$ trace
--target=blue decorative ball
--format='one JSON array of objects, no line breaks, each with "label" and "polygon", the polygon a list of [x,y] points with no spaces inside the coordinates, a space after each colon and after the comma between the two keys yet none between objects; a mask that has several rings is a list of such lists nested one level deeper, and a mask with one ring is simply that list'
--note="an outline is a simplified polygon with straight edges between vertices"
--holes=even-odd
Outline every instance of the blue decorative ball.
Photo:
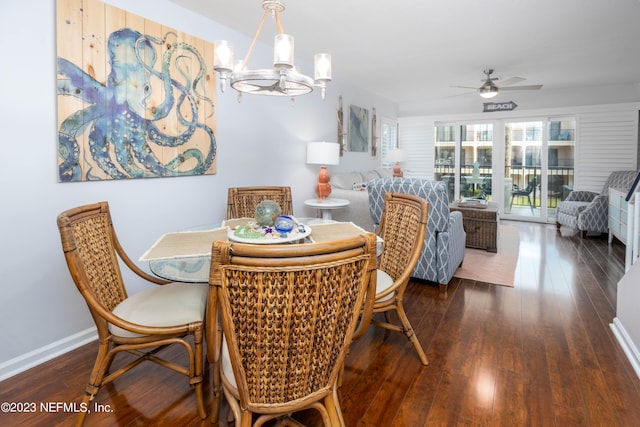
[{"label": "blue decorative ball", "polygon": [[286,234],[292,231],[295,225],[293,220],[291,217],[284,215],[277,217],[274,223],[274,226],[277,232],[281,234]]}]

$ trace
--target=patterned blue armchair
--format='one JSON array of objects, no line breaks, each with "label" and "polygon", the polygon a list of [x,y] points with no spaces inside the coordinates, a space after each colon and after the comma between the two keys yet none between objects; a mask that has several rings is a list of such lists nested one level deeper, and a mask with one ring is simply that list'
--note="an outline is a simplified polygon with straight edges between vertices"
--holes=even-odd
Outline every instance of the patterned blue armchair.
[{"label": "patterned blue armchair", "polygon": [[626,191],[631,187],[637,171],[616,171],[611,173],[604,185],[601,194],[589,191],[571,191],[564,201],[560,202],[556,211],[556,224],[557,228],[563,226],[582,231],[582,237],[585,237],[587,232],[603,233],[608,232],[608,198],[609,188],[614,188]]},{"label": "patterned blue armchair", "polygon": [[450,212],[447,188],[443,182],[414,178],[382,178],[371,180],[368,185],[369,207],[376,230],[384,208],[384,200],[386,192],[412,194],[429,201],[427,229],[424,246],[419,261],[412,274],[413,277],[434,282],[440,285],[441,290],[445,290],[454,273],[462,262],[464,255],[466,236],[463,226],[462,216],[461,212]]}]

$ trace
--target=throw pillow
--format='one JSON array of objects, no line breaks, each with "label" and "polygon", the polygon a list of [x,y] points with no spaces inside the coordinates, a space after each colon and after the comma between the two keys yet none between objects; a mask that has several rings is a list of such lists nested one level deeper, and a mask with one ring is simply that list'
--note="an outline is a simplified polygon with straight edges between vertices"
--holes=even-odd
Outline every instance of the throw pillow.
[{"label": "throw pillow", "polygon": [[366,191],[367,189],[367,183],[365,182],[360,183],[356,182],[353,183],[353,188],[351,188],[355,191]]}]

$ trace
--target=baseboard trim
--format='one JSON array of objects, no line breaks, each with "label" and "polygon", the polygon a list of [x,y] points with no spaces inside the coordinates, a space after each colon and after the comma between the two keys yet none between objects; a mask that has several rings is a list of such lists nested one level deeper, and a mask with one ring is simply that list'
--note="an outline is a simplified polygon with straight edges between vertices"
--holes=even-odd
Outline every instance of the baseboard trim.
[{"label": "baseboard trim", "polygon": [[636,374],[640,379],[640,352],[626,331],[624,327],[616,316],[610,326],[613,332],[624,351]]},{"label": "baseboard trim", "polygon": [[97,339],[97,329],[93,327],[80,332],[47,345],[9,360],[0,364],[0,381],[4,380],[68,352]]}]

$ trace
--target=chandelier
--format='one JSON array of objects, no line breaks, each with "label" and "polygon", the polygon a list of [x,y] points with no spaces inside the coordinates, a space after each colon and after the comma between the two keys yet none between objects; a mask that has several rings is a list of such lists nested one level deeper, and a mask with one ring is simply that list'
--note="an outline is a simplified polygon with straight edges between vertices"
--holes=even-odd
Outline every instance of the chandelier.
[{"label": "chandelier", "polygon": [[[321,98],[325,100],[326,86],[331,79],[331,55],[324,53],[316,54],[314,58],[314,78],[302,74],[298,68],[294,66],[294,40],[292,36],[284,33],[280,17],[285,8],[284,2],[278,0],[263,0],[262,5],[264,13],[252,42],[246,55],[242,61],[234,67],[233,50],[232,44],[224,40],[218,40],[214,42],[214,70],[219,73],[222,93],[224,91],[228,80],[231,87],[239,92],[239,98],[243,92],[261,95],[284,96],[292,97],[309,93],[313,90],[314,86],[321,87]],[[274,44],[274,55],[273,68],[267,69],[247,69],[247,63],[266,20],[270,14],[275,20],[277,31]]]}]

